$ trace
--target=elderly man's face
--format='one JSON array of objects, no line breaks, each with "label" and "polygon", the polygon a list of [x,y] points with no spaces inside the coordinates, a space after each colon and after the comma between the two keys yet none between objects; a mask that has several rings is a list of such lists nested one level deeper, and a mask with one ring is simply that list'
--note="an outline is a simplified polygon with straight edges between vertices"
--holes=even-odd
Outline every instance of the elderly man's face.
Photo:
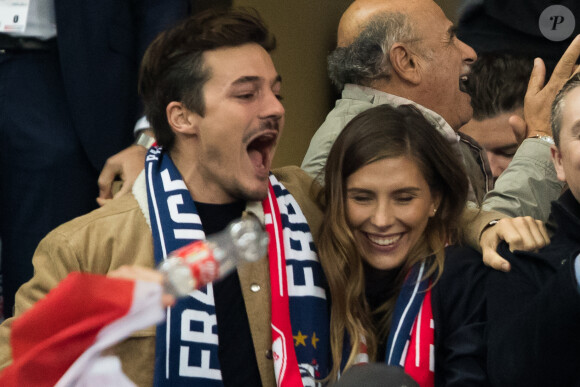
[{"label": "elderly man's face", "polygon": [[424,94],[421,104],[441,115],[450,125],[456,131],[472,117],[472,109],[470,103],[470,97],[464,90],[461,84],[466,78],[470,69],[470,64],[476,60],[477,56],[473,49],[458,39],[455,35],[455,30],[452,23],[448,20],[441,9],[432,0],[426,0],[420,9],[413,12],[411,16],[418,39],[417,46],[420,52],[419,65],[421,73],[421,87]]},{"label": "elderly man's face", "polygon": [[559,180],[567,182],[576,200],[580,202],[580,86],[570,91],[564,100],[564,106],[562,113],[559,148],[552,147],[552,156],[557,174]]}]

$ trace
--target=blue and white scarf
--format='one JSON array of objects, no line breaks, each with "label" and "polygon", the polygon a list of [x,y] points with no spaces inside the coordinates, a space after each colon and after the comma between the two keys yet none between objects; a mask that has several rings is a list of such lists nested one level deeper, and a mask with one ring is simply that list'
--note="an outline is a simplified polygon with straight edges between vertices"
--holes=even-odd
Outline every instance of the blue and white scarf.
[{"label": "blue and white scarf", "polygon": [[[422,278],[424,274],[426,263],[422,262],[413,267],[405,279],[395,305],[386,350],[385,361],[390,365],[403,365],[410,335],[416,318],[419,312],[428,289],[430,278]],[[346,364],[351,349],[348,337],[346,334],[343,351],[343,368]],[[366,363],[369,361],[364,337],[362,337],[361,350],[360,352],[363,356],[355,363]]]},{"label": "blue and white scarf", "polygon": [[415,264],[404,283],[396,303],[386,350],[386,364],[403,367],[406,373],[412,377],[422,387],[434,387],[435,355],[435,345],[434,338],[435,328],[431,300],[431,277],[423,278],[426,267],[426,262]]},{"label": "blue and white scarf", "polygon": [[429,279],[423,279],[425,268],[425,261],[420,264],[414,266],[406,278],[396,302],[394,311],[386,349],[386,355],[385,359],[387,364],[404,366],[408,344],[413,326],[421,308],[427,290],[429,285]]},{"label": "blue and white scarf", "polygon": [[[304,386],[315,386],[315,380],[327,376],[329,354],[327,301],[322,282],[323,272],[318,260],[309,226],[293,196],[270,174],[270,191],[274,193],[281,220],[289,305],[289,311],[294,347],[299,369],[288,372],[300,372]],[[217,323],[212,283],[192,293],[167,311],[166,322],[158,327],[156,343],[155,386],[222,386],[218,349]],[[206,239],[203,228],[192,198],[179,172],[168,155],[159,147],[152,147],[146,156],[146,176],[149,207],[153,235],[155,260],[158,265],[172,251],[193,241]]]}]

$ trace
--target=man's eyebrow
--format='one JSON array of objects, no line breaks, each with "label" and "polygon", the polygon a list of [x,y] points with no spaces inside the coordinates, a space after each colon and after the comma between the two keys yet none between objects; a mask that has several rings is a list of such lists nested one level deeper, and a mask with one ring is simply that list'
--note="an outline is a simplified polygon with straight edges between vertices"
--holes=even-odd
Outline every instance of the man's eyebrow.
[{"label": "man's eyebrow", "polygon": [[277,75],[274,79],[271,84],[271,86],[278,84],[282,82],[282,77],[279,75]]},{"label": "man's eyebrow", "polygon": [[458,27],[455,25],[451,25],[448,30],[449,37],[452,38],[456,36],[457,35]]},{"label": "man's eyebrow", "polygon": [[572,136],[576,136],[580,134],[580,120],[576,120],[571,127],[571,132]]},{"label": "man's eyebrow", "polygon": [[[234,81],[232,84],[234,86],[242,84],[259,82],[264,78],[257,76],[242,76]],[[283,80],[282,79],[280,75],[277,75],[277,76],[272,84],[279,83]]]},{"label": "man's eyebrow", "polygon": [[234,86],[247,83],[255,83],[260,81],[261,79],[261,77],[255,76],[242,76],[234,81],[232,84]]}]

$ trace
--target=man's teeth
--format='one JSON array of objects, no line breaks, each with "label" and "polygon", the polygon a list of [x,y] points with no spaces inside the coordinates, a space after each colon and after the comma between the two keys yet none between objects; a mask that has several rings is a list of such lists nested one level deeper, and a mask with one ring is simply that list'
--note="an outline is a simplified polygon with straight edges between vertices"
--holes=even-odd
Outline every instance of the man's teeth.
[{"label": "man's teeth", "polygon": [[460,77],[459,88],[462,92],[464,92],[469,93],[469,79],[468,75],[464,75]]},{"label": "man's teeth", "polygon": [[399,240],[402,236],[402,234],[399,234],[395,236],[391,237],[380,237],[373,235],[367,234],[368,238],[374,243],[383,246],[385,246],[393,244]]}]

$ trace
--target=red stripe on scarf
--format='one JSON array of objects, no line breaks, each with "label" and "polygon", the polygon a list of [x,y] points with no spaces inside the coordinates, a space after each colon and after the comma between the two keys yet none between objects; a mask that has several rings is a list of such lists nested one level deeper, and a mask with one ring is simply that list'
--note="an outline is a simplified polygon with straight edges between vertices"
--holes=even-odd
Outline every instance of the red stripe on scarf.
[{"label": "red stripe on scarf", "polygon": [[404,368],[406,373],[410,375],[421,387],[434,387],[434,326],[431,299],[431,288],[426,293],[419,314],[415,320],[412,330]]},{"label": "red stripe on scarf", "polygon": [[267,222],[265,227],[270,236],[269,247],[269,259],[272,307],[272,315],[271,319],[272,331],[273,353],[277,383],[279,387],[294,387],[303,385],[294,348],[294,344],[289,312],[289,300],[286,273],[286,264],[284,250],[283,230],[277,200],[271,184],[269,184],[269,196],[262,202],[266,218],[270,217],[271,222]]}]

